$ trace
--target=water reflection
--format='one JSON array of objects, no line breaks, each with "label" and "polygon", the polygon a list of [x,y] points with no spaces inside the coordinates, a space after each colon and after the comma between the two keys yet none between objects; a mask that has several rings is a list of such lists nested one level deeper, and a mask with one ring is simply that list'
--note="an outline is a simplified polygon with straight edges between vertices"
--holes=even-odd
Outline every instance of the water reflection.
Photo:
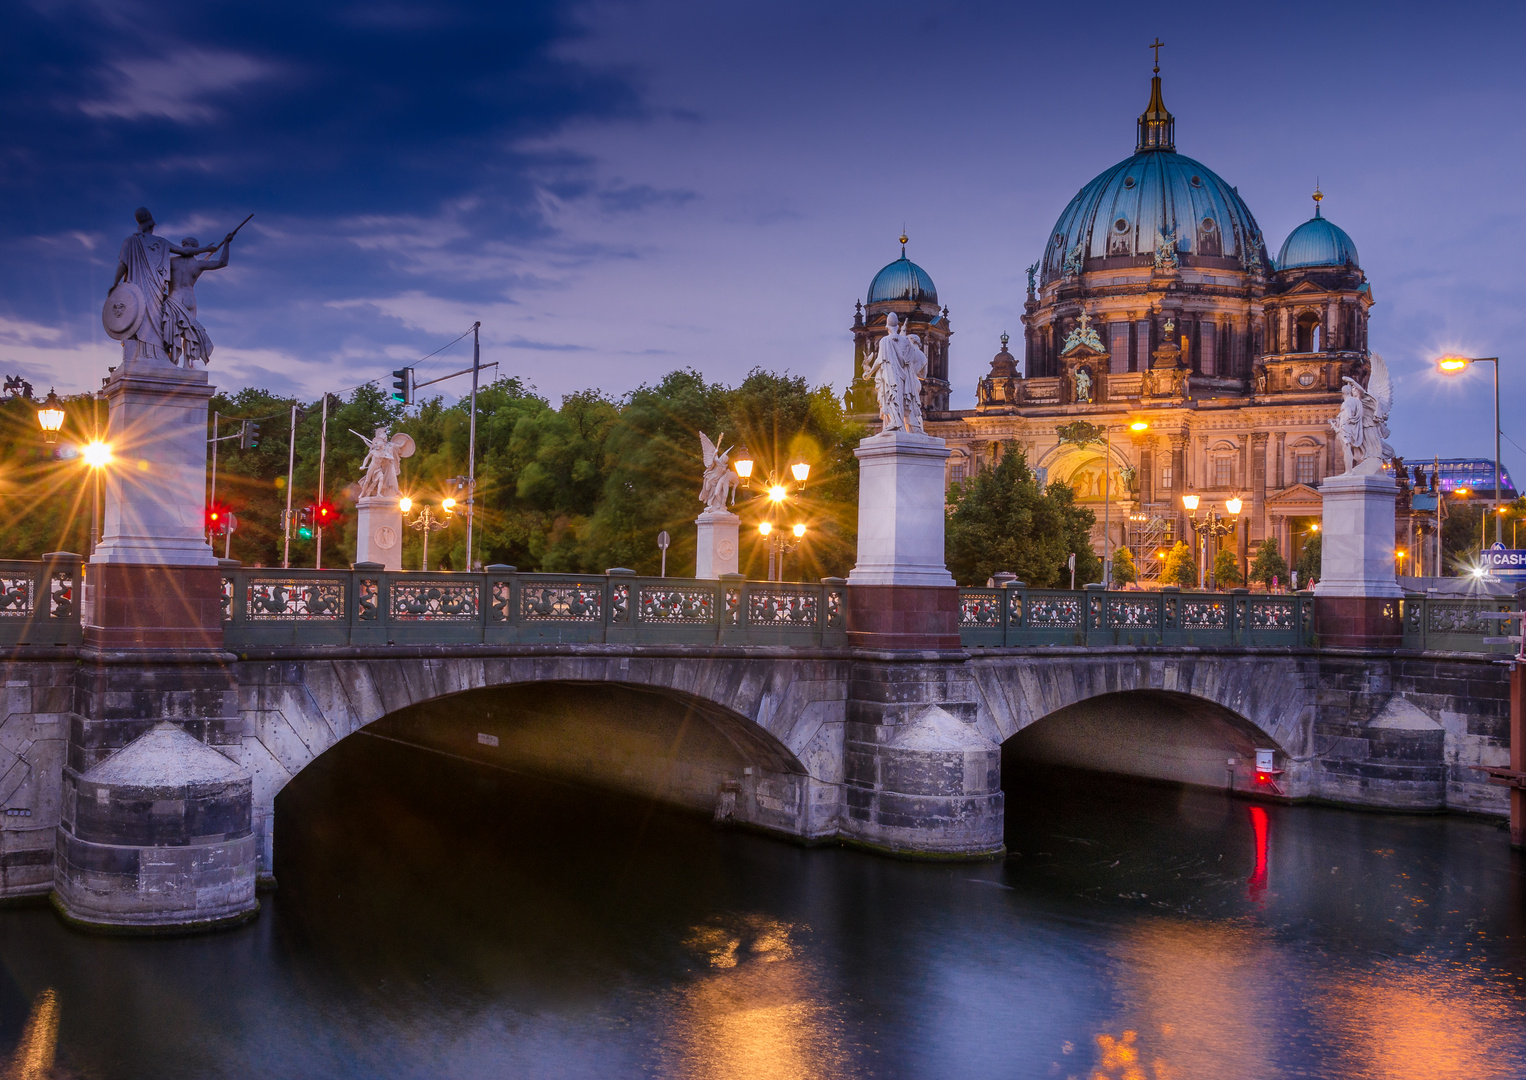
[{"label": "water reflection", "polygon": [[801,849],[639,802],[471,768],[386,743],[349,740],[302,775],[277,804],[278,891],[252,927],[213,937],[139,942],[71,934],[45,909],[0,910],[0,1066],[30,1078],[58,1078],[413,1078],[856,1077],[1178,1080],[1312,1076],[1332,1080],[1513,1076],[1526,1056],[1526,932],[1521,909],[1526,865],[1490,822],[1253,805],[1217,794],[1087,776],[1007,777],[1009,859],[975,866],[905,863],[841,849]]}]

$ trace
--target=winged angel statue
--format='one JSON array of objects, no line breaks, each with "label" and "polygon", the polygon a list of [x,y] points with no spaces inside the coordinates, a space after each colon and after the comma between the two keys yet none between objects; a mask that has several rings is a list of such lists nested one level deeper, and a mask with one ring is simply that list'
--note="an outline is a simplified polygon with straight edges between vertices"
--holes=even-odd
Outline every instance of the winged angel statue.
[{"label": "winged angel statue", "polygon": [[739,479],[730,467],[728,451],[720,449],[718,444],[724,437],[723,431],[713,443],[705,433],[700,432],[705,469],[699,498],[708,511],[725,511],[726,505],[739,483]]},{"label": "winged angel statue", "polygon": [[1342,448],[1346,472],[1361,475],[1374,475],[1380,471],[1384,463],[1394,457],[1394,451],[1386,441],[1389,434],[1387,421],[1393,398],[1393,386],[1386,364],[1379,354],[1371,353],[1368,385],[1365,389],[1352,377],[1343,377],[1342,401],[1338,414],[1330,423]]}]

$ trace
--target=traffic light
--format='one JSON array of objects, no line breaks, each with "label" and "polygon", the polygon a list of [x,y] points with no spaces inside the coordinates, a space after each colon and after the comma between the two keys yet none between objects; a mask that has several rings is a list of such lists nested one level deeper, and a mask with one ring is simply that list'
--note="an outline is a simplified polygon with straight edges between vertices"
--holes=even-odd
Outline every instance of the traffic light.
[{"label": "traffic light", "polygon": [[317,505],[313,509],[313,522],[317,528],[328,529],[337,524],[339,519],[339,514],[335,506],[330,502],[326,501]]},{"label": "traffic light", "polygon": [[241,426],[239,443],[240,449],[253,449],[258,447],[260,436],[260,428],[258,424],[249,420],[243,420]]},{"label": "traffic light", "polygon": [[392,398],[405,405],[413,405],[415,397],[415,372],[411,366],[393,371],[393,388]]},{"label": "traffic light", "polygon": [[205,514],[207,531],[213,535],[223,535],[226,531],[230,513],[226,504],[215,503],[207,507]]},{"label": "traffic light", "polygon": [[297,536],[303,540],[310,540],[313,536],[314,507],[309,506],[300,509],[297,513]]}]

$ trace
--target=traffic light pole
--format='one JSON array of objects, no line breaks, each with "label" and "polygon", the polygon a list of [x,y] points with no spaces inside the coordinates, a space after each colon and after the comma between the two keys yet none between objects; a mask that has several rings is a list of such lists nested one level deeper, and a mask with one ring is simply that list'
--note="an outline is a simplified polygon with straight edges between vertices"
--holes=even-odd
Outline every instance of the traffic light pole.
[{"label": "traffic light pole", "polygon": [[[326,455],[326,441],[329,395],[326,391],[323,396],[320,441],[320,465],[318,483],[317,506],[321,507],[324,503],[324,475]],[[323,531],[322,525],[315,521],[314,528],[316,545],[315,568],[321,570]]]},{"label": "traffic light pole", "polygon": [[469,433],[469,459],[467,497],[466,569],[469,573],[474,569],[473,558],[473,536],[475,493],[475,454],[477,409],[480,363],[480,320],[473,325],[474,344]]},{"label": "traffic light pole", "polygon": [[289,568],[292,506],[292,486],[294,470],[294,447],[298,408],[294,401],[291,410],[291,422],[289,440],[289,461],[286,491],[286,507],[283,522],[283,569]]}]

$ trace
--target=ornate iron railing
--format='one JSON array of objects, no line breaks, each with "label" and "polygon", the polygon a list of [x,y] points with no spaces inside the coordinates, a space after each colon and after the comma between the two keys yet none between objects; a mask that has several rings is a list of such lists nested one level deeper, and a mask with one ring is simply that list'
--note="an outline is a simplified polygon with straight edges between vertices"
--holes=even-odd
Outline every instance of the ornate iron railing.
[{"label": "ornate iron railing", "polygon": [[1404,648],[1425,651],[1514,653],[1516,645],[1497,641],[1486,645],[1484,638],[1500,638],[1521,633],[1519,622],[1480,617],[1486,612],[1500,613],[1518,610],[1518,604],[1509,597],[1466,597],[1411,594],[1400,602]]},{"label": "ornate iron railing", "polygon": [[224,643],[230,649],[307,645],[399,645],[553,643],[642,643],[837,646],[846,644],[844,582],[831,578],[819,584],[748,582],[737,576],[714,581],[643,577],[626,573],[582,575],[524,573],[492,566],[479,574],[391,572],[360,567],[352,571],[274,570],[230,567],[224,570]]},{"label": "ornate iron railing", "polygon": [[1307,594],[1195,593],[1169,589],[1158,592],[1108,592],[1095,587],[1081,590],[1040,590],[1013,583],[1000,588],[960,589],[961,639],[966,646],[1078,645],[1297,646],[1313,644],[1313,598]]},{"label": "ornate iron railing", "polygon": [[76,645],[81,642],[80,602],[83,594],[80,556],[70,553],[51,553],[39,561],[0,561],[0,644]]}]

